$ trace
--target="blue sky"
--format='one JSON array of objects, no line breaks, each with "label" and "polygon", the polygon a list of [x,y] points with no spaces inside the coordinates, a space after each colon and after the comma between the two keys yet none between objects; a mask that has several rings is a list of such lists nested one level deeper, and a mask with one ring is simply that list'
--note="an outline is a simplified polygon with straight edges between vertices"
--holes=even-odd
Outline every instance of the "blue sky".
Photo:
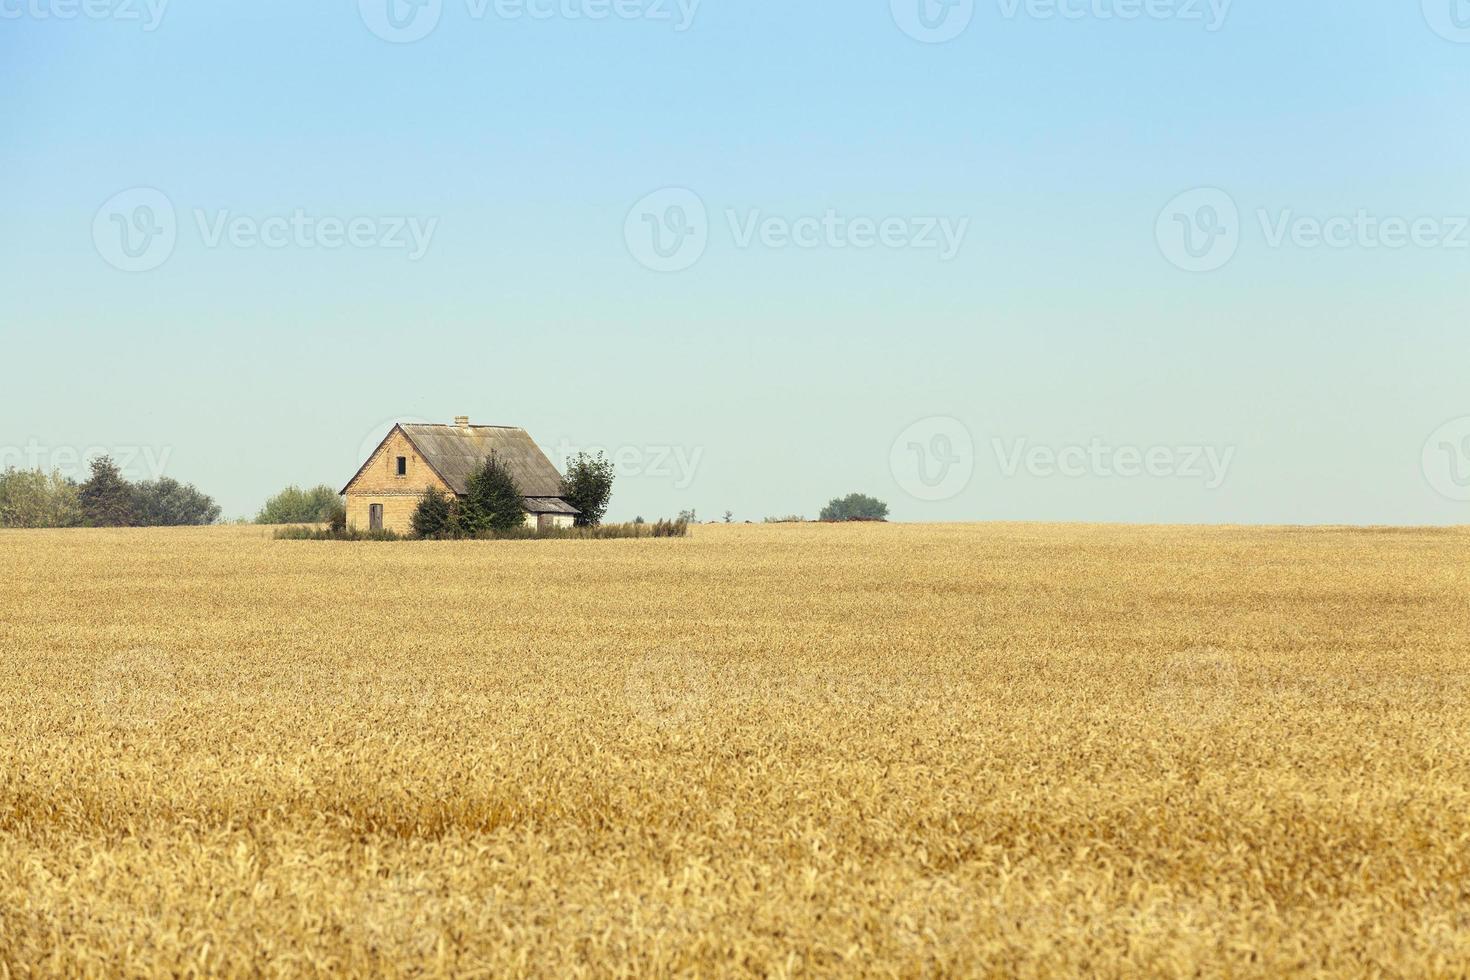
[{"label": "blue sky", "polygon": [[1460,0],[1323,4],[1157,0],[792,3],[653,0],[439,0],[322,3],[0,0],[0,190],[8,233],[0,241],[0,323],[8,364],[0,399],[0,463],[61,465],[100,447],[133,459],[133,473],[194,481],[237,517],[289,482],[343,484],[389,419],[522,424],[557,460],[568,448],[607,447],[622,470],[610,516],[807,514],[836,494],[862,490],[888,500],[897,519],[1320,523],[1470,523],[1470,229],[1470,5]]}]

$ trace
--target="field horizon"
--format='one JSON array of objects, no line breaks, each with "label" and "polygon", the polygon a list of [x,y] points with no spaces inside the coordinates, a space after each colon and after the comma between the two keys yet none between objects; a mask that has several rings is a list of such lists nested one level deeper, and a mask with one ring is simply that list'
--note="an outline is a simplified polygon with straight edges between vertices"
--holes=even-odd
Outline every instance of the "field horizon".
[{"label": "field horizon", "polygon": [[260,526],[0,532],[6,710],[0,722],[0,963],[9,974],[668,975],[1461,975],[1470,961],[1470,732],[1469,528],[1006,524],[697,525],[688,539],[397,543],[276,541]]}]

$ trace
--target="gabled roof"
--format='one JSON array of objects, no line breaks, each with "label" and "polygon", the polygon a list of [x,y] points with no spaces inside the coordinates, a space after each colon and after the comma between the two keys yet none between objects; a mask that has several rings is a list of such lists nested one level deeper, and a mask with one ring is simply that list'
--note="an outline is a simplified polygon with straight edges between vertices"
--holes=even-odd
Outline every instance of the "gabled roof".
[{"label": "gabled roof", "polygon": [[[547,510],[534,512],[576,513],[575,508],[562,504],[568,510],[553,507],[546,502],[561,499],[562,476],[524,429],[512,427],[415,424],[399,424],[392,431],[401,431],[432,470],[438,474],[455,494],[464,495],[469,478],[493,451],[508,469],[529,505],[533,499]],[[351,486],[377,454],[376,449],[347,486]],[[384,442],[393,435],[391,430]]]}]

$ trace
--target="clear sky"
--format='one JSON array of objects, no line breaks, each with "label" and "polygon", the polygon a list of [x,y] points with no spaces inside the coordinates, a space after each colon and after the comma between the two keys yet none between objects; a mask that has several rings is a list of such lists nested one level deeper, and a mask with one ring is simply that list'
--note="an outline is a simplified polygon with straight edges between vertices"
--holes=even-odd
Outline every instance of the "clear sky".
[{"label": "clear sky", "polygon": [[1470,524],[1470,4],[1457,0],[1290,3],[1261,0],[874,0],[794,4],[786,0],[234,0],[0,0],[0,200],[4,204],[0,463],[60,465],[99,447],[129,458],[132,474],[192,481],[240,517],[284,484],[345,483],[390,419],[521,424],[559,461],[566,448],[607,447],[622,470],[610,516],[814,514],[829,497],[858,489],[888,500],[897,519]]}]

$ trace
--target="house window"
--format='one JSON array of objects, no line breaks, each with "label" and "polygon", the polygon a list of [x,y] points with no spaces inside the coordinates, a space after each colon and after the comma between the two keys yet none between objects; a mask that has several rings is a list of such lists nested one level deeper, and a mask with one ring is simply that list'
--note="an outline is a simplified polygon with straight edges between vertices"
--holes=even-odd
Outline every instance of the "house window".
[{"label": "house window", "polygon": [[406,476],[407,470],[407,457],[399,456],[396,460],[396,476]]},{"label": "house window", "polygon": [[369,518],[370,530],[375,531],[379,531],[383,530],[383,506],[380,504],[372,504],[369,508]]}]

